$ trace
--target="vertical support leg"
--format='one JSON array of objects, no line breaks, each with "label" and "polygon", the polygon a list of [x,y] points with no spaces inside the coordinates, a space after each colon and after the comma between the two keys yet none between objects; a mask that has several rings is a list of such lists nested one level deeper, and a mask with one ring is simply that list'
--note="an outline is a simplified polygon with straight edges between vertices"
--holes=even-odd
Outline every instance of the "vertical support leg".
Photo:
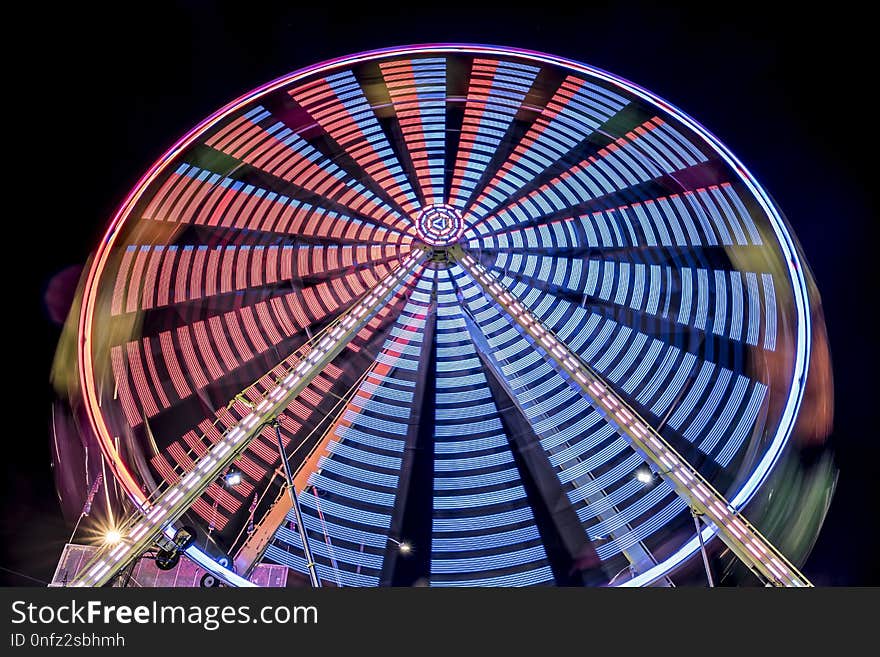
[{"label": "vertical support leg", "polygon": [[702,528],[699,521],[699,514],[697,510],[691,507],[691,513],[693,517],[697,534],[699,539],[702,557],[707,577],[708,584],[709,588],[714,587],[714,583],[702,534]]},{"label": "vertical support leg", "polygon": [[321,587],[321,583],[316,570],[316,566],[310,548],[306,529],[304,526],[301,511],[299,506],[292,475],[287,457],[285,453],[280,428],[280,422],[276,419],[271,421],[276,433],[277,442],[285,475],[287,488],[291,501],[295,516],[298,531],[302,540],[306,562],[312,587],[317,588]]}]

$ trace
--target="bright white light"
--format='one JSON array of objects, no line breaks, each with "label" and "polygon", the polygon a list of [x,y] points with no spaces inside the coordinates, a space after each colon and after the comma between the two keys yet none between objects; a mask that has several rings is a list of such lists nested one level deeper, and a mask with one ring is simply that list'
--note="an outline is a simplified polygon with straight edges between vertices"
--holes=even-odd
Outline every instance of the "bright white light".
[{"label": "bright white light", "polygon": [[104,541],[106,545],[116,545],[122,540],[122,536],[118,529],[109,529],[106,533],[104,537]]},{"label": "bright white light", "polygon": [[405,555],[409,554],[412,550],[411,544],[405,541],[401,541],[399,545],[399,549],[401,553]]},{"label": "bright white light", "polygon": [[242,479],[241,472],[237,471],[232,471],[225,476],[225,480],[228,486],[234,487],[241,483]]},{"label": "bright white light", "polygon": [[650,470],[646,469],[639,469],[636,474],[636,479],[640,482],[644,484],[650,483],[653,479],[653,475]]}]

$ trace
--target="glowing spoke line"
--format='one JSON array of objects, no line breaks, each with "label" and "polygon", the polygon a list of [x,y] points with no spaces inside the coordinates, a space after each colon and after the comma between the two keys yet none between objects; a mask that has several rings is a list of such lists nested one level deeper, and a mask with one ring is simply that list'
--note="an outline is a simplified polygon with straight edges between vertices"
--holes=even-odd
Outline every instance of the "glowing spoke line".
[{"label": "glowing spoke line", "polygon": [[813,586],[802,573],[753,526],[692,466],[648,423],[617,394],[610,386],[549,330],[482,265],[456,245],[450,249],[450,254],[474,280],[545,353],[578,387],[639,454],[654,464],[667,479],[679,496],[715,527],[710,529],[748,566],[776,586]]},{"label": "glowing spoke line", "polygon": [[[105,545],[98,549],[90,561],[71,582],[70,586],[103,586],[157,541],[163,547],[170,547],[168,539],[175,535],[172,526],[248,446],[265,425],[283,411],[342,350],[385,304],[406,278],[425,257],[425,251],[419,250],[406,257],[398,268],[381,281],[356,305],[343,316],[334,330],[314,346],[305,360],[301,361],[293,371],[277,382],[275,388],[248,415],[225,433],[182,479],[167,488],[150,503],[145,503],[141,511],[132,515],[120,528],[121,542],[115,545]],[[238,585],[247,581],[237,577],[231,582],[226,570],[221,568],[215,574],[228,583]]]}]

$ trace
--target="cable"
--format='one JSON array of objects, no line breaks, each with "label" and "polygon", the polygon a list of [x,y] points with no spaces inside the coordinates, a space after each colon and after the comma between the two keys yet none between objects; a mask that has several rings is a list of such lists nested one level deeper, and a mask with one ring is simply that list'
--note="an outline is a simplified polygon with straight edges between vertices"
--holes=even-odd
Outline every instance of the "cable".
[{"label": "cable", "polygon": [[[363,373],[346,391],[342,396],[337,396],[337,401],[308,434],[287,456],[288,460],[299,451],[324,424],[326,420],[331,420],[324,434],[335,426],[339,417],[373,368],[370,368]],[[245,531],[247,525],[243,525],[230,547],[230,553],[235,552],[235,548]],[[271,485],[278,473],[277,469],[257,501],[259,505],[268,492]],[[313,449],[307,454],[302,463],[306,462],[313,451],[322,441],[318,441]],[[279,495],[279,500],[284,494],[283,488]],[[336,413],[341,404],[341,409]],[[296,474],[300,471],[298,467]]]},{"label": "cable", "polygon": [[25,574],[15,570],[0,566],[0,570],[6,571],[7,572],[18,576],[38,583],[47,586],[51,584],[45,581]]}]

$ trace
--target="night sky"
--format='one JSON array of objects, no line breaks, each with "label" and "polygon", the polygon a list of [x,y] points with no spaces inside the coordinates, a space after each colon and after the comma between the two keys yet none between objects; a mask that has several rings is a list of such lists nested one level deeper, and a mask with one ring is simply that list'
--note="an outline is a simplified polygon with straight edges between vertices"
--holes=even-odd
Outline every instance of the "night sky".
[{"label": "night sky", "polygon": [[60,515],[50,469],[50,367],[59,333],[44,307],[47,282],[67,266],[84,263],[115,209],[145,169],[188,129],[226,102],[272,78],[325,59],[362,50],[400,44],[446,41],[519,46],[573,58],[611,71],[656,92],[702,122],[742,159],[782,208],[801,243],[822,294],[835,374],[835,427],[832,439],[840,475],[837,492],[820,538],[804,570],[816,584],[849,585],[880,584],[877,562],[878,432],[873,427],[877,388],[872,375],[876,341],[868,345],[870,307],[877,298],[868,223],[875,219],[867,184],[876,166],[869,159],[877,146],[874,108],[865,98],[867,83],[876,81],[876,35],[870,35],[866,18],[834,6],[835,14],[766,14],[769,3],[663,10],[628,2],[586,6],[577,13],[547,13],[548,2],[535,3],[532,12],[454,8],[401,8],[366,2],[357,16],[339,10],[275,8],[253,1],[227,5],[195,2],[123,14],[38,7],[40,13],[9,27],[23,31],[23,47],[5,60],[7,117],[3,143],[10,166],[4,184],[7,284],[13,295],[6,308],[6,414],[14,420],[6,429],[0,584],[36,584],[5,569],[48,581],[69,531]]}]

